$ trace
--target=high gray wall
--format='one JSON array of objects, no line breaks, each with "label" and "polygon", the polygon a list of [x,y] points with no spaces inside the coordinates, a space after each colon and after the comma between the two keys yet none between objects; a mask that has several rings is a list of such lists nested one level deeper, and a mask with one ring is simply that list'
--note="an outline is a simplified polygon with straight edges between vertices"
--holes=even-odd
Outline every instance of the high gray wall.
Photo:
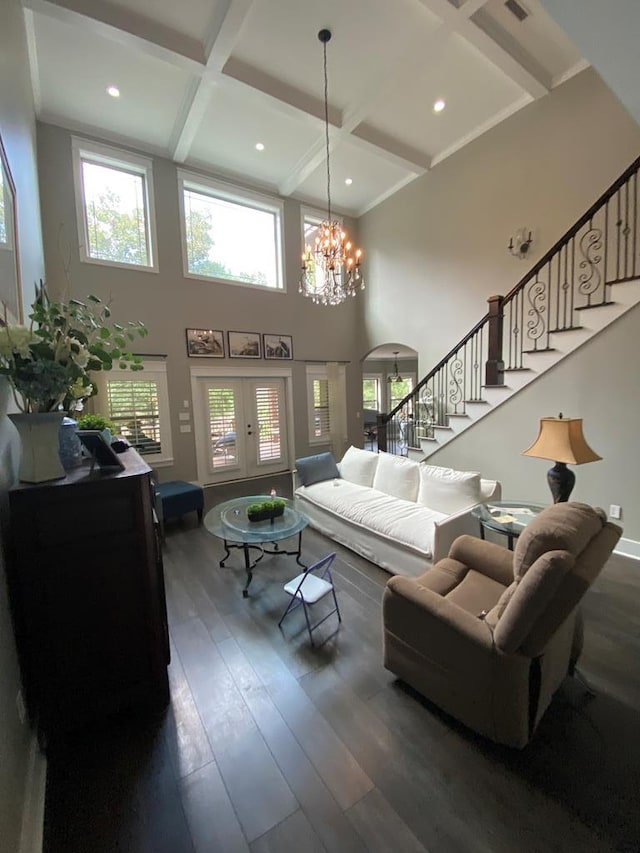
[{"label": "high gray wall", "polygon": [[[113,298],[113,316],[117,320],[143,319],[151,333],[140,346],[145,352],[166,353],[169,390],[172,405],[172,429],[175,466],[161,470],[162,479],[196,479],[194,434],[180,434],[178,416],[183,401],[191,398],[189,368],[196,362],[186,356],[185,328],[209,328],[290,334],[294,337],[293,392],[296,456],[312,452],[308,444],[305,360],[334,360],[347,362],[347,390],[350,401],[347,423],[350,441],[361,442],[359,411],[362,345],[358,333],[363,302],[360,296],[334,309],[316,306],[298,293],[301,246],[300,204],[292,200],[285,200],[284,227],[286,293],[263,292],[223,283],[185,279],[182,268],[176,165],[166,159],[154,158],[154,176],[160,274],[81,263],[79,259],[71,150],[71,133],[54,125],[38,124],[38,146],[47,278],[51,292],[58,292],[66,285],[59,236],[63,228],[63,243],[72,245],[70,272],[71,293],[81,298],[92,292],[105,299]],[[353,223],[346,221],[347,229],[355,235]],[[238,362],[218,361],[214,366]]]},{"label": "high gray wall", "polygon": [[[23,13],[19,0],[3,0],[0,6],[0,130],[16,188],[20,258],[24,296],[27,305],[31,303],[34,291],[33,283],[43,276],[43,265],[35,150],[35,116],[31,91]],[[16,695],[20,686],[20,680],[7,597],[3,547],[7,532],[7,490],[15,478],[17,455],[17,436],[6,415],[9,398],[5,380],[0,378],[0,847],[7,851],[17,851],[19,844],[26,773],[31,734],[27,726],[20,724],[16,709]]]},{"label": "high gray wall", "polygon": [[[419,351],[420,370],[423,375],[486,313],[486,297],[507,292],[640,153],[640,129],[593,71],[587,70],[493,129],[360,219],[360,239],[368,254],[368,286],[365,315],[367,348],[398,337]],[[535,440],[539,418],[563,413],[569,417],[583,417],[586,437],[604,461],[579,467],[574,497],[608,508],[610,503],[622,504],[625,536],[640,541],[640,503],[637,486],[640,470],[634,439],[639,414],[637,337],[640,326],[637,308],[565,362],[435,455],[432,463],[474,469],[504,481],[504,497],[548,501],[544,462],[519,456]],[[513,230],[525,225],[533,230],[535,241],[526,264],[508,254],[506,247]]]}]

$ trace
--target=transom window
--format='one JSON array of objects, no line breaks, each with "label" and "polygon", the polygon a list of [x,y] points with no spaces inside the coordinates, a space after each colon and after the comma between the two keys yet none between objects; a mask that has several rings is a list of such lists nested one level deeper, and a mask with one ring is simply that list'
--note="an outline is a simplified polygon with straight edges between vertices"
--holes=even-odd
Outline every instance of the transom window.
[{"label": "transom window", "polygon": [[76,201],[81,261],[156,270],[155,255],[155,229],[152,168],[151,160],[74,137],[73,149]]},{"label": "transom window", "polygon": [[238,190],[202,177],[179,172],[185,275],[196,277],[213,278],[238,284],[284,290],[282,268],[282,204],[277,200]]}]

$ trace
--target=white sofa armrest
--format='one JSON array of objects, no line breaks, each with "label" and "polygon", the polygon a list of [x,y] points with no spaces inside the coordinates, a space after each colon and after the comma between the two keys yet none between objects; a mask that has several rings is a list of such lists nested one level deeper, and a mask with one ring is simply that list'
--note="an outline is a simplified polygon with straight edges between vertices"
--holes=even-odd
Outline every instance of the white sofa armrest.
[{"label": "white sofa armrest", "polygon": [[432,560],[433,564],[447,556],[454,541],[460,536],[466,534],[477,538],[479,534],[479,521],[471,515],[474,506],[470,506],[435,523]]},{"label": "white sofa armrest", "polygon": [[501,485],[500,481],[484,479],[482,479],[480,484],[481,502],[484,503],[490,501],[497,501],[501,500]]}]

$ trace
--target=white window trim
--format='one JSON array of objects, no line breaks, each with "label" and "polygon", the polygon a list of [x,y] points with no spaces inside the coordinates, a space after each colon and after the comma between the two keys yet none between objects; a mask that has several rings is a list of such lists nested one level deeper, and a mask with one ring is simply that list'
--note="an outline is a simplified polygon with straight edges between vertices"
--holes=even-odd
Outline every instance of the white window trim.
[{"label": "white window trim", "polygon": [[[76,213],[80,258],[80,262],[123,269],[158,273],[157,243],[153,172],[152,160],[143,156],[81,138],[72,136],[72,151]],[[144,176],[148,220],[147,224],[151,265],[130,264],[91,257],[87,252],[88,238],[85,211],[83,173],[81,163],[84,154],[91,161],[104,165],[136,172]]]},{"label": "white window trim", "polygon": [[[366,380],[377,380],[378,384],[378,403],[376,409],[381,412],[383,411],[382,407],[383,403],[382,399],[383,395],[383,377],[382,373],[364,373],[362,377],[363,382]],[[367,408],[364,405],[364,399],[362,402],[363,408]]]},{"label": "white window trim", "polygon": [[[322,364],[306,365],[307,393],[307,410],[308,440],[310,445],[320,445],[329,446],[332,442],[332,438],[330,434],[326,436],[316,437],[314,434],[314,413],[315,409],[313,391],[313,381],[317,379],[329,379],[327,365],[323,363]],[[346,373],[344,365],[338,365],[338,384],[339,382],[338,395],[343,411],[346,416]],[[346,435],[341,437],[346,441]]]},{"label": "white window trim", "polygon": [[[286,282],[284,274],[284,203],[279,198],[260,193],[182,169],[177,169],[178,195],[184,277],[194,280],[226,284],[235,287],[243,287],[264,292],[281,294],[286,292]],[[239,279],[200,275],[189,272],[184,201],[184,187],[191,189],[241,205],[263,210],[275,214],[276,273],[278,286],[272,287],[245,282]]]},{"label": "white window trim", "polygon": [[132,371],[128,369],[122,369],[116,365],[109,371],[100,372],[93,377],[100,393],[96,400],[96,405],[107,417],[109,416],[107,404],[102,405],[107,399],[107,384],[110,379],[121,381],[142,381],[149,379],[156,382],[158,390],[160,429],[162,440],[162,453],[158,455],[140,455],[152,467],[166,467],[174,464],[172,444],[171,417],[168,389],[166,363],[162,361],[142,361],[144,370],[140,371]]},{"label": "white window trim", "polygon": [[[388,382],[386,376],[384,382],[386,386],[385,396],[386,398],[386,412],[390,412],[393,408],[391,404],[391,385],[393,384]],[[416,374],[412,372],[406,373],[400,369],[399,371],[405,380],[412,380],[412,390],[415,390],[416,384]]]}]

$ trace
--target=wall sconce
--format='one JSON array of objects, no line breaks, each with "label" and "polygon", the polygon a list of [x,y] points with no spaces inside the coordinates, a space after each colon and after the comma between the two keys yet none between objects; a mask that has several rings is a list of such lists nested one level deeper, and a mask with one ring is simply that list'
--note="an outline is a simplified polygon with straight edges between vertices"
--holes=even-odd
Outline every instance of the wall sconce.
[{"label": "wall sconce", "polygon": [[520,228],[510,239],[508,246],[508,250],[512,255],[521,259],[525,259],[532,243],[532,232],[524,228]]}]

